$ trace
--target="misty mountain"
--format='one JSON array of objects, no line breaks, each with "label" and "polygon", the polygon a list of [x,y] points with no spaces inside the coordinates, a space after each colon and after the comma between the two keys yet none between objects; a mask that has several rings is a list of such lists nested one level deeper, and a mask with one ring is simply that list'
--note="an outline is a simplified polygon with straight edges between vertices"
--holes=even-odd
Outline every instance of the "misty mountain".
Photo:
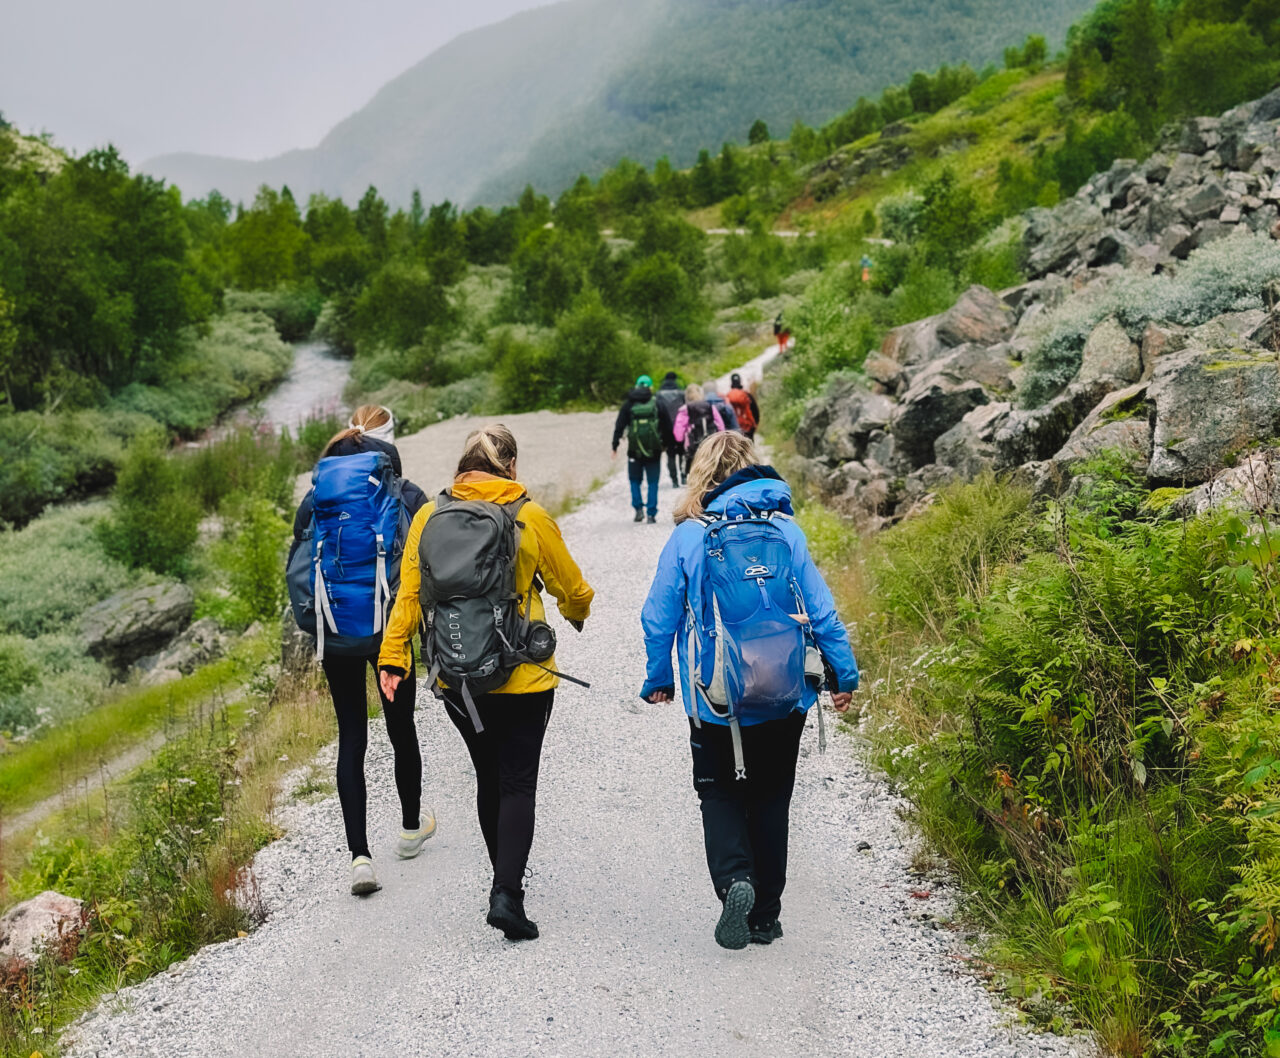
[{"label": "misty mountain", "polygon": [[1050,0],[1034,5],[1017,0],[566,0],[463,35],[391,81],[363,108],[337,125],[317,147],[255,162],[188,154],[160,156],[142,167],[197,196],[216,188],[235,200],[250,200],[259,184],[288,184],[300,201],[316,190],[354,200],[372,183],[393,203],[405,204],[416,187],[427,201],[505,201],[527,183],[556,193],[583,171],[595,174],[627,155],[648,164],[665,153],[678,165],[690,165],[701,147],[717,149],[723,140],[743,141],[751,122],[763,117],[776,135],[784,135],[796,119],[820,123],[847,109],[859,95],[876,95],[887,85],[945,63],[998,61],[1003,48],[1036,31],[1058,46],[1071,22],[1094,4],[1092,0]]}]

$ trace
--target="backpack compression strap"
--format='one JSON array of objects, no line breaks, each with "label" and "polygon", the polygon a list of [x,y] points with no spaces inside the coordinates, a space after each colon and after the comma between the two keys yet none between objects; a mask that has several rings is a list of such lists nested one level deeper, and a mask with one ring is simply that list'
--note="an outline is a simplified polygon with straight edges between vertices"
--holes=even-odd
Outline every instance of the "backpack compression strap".
[{"label": "backpack compression strap", "polygon": [[315,578],[314,587],[315,603],[317,611],[316,660],[322,661],[324,656],[324,637],[326,623],[333,634],[337,634],[336,622],[333,616],[321,567],[323,540],[316,543],[316,553],[314,561]]}]

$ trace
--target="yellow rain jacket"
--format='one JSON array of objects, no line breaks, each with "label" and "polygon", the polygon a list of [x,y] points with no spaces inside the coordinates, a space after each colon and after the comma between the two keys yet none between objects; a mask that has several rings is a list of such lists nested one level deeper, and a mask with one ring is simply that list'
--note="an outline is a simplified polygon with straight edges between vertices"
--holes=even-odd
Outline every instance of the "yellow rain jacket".
[{"label": "yellow rain jacket", "polygon": [[[586,620],[594,593],[569,553],[555,520],[537,503],[530,501],[521,509],[520,520],[525,527],[520,536],[515,579],[517,591],[530,600],[532,620],[545,620],[545,608],[539,592],[532,586],[535,574],[539,574],[549,593],[557,599],[559,611],[566,620]],[[412,661],[412,639],[421,626],[419,545],[423,529],[434,509],[433,501],[422,507],[413,519],[402,557],[399,591],[381,645],[378,665],[408,672]],[[524,487],[516,481],[474,471],[458,476],[449,492],[458,500],[481,500],[506,505],[526,495]],[[534,665],[518,665],[508,682],[493,693],[511,694],[532,693],[553,689],[560,683],[557,677]],[[547,668],[557,669],[554,657],[546,663]]]}]

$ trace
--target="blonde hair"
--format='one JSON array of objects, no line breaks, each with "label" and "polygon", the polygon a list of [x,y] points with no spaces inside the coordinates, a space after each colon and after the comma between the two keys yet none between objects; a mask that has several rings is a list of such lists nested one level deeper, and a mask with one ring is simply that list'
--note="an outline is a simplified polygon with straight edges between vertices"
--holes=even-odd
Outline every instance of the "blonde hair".
[{"label": "blonde hair", "polygon": [[475,431],[468,436],[456,470],[457,475],[472,472],[490,473],[501,477],[512,478],[518,452],[516,438],[504,424],[489,424]]},{"label": "blonde hair", "polygon": [[377,405],[367,404],[361,406],[352,414],[348,427],[335,434],[326,445],[322,453],[322,457],[328,457],[336,446],[347,440],[358,437],[367,431],[384,426],[392,420],[392,414],[387,408]]},{"label": "blonde hair", "polygon": [[691,403],[704,400],[704,392],[702,387],[696,384],[690,384],[685,391],[686,402]]},{"label": "blonde hair", "polygon": [[715,433],[701,443],[689,470],[686,491],[675,509],[674,516],[677,523],[700,517],[705,513],[704,500],[707,494],[737,471],[761,462],[753,442],[742,434],[731,431]]}]

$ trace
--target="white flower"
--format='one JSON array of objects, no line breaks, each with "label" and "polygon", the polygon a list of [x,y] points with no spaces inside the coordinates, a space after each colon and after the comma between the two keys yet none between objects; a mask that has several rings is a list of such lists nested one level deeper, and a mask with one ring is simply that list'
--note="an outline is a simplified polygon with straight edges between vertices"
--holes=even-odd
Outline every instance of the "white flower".
[{"label": "white flower", "polygon": [[118,941],[124,941],[126,937],[122,934],[117,932],[113,934],[114,939]]},{"label": "white flower", "polygon": [[34,1027],[30,1030],[33,1035],[39,1035],[43,1034],[44,1030],[42,1027],[36,1026],[38,1027]]},{"label": "white flower", "polygon": [[77,975],[81,973],[81,968],[73,966],[69,968],[69,974],[73,976]]},{"label": "white flower", "polygon": [[279,762],[288,762],[289,758],[287,754],[282,754],[278,759]]}]

